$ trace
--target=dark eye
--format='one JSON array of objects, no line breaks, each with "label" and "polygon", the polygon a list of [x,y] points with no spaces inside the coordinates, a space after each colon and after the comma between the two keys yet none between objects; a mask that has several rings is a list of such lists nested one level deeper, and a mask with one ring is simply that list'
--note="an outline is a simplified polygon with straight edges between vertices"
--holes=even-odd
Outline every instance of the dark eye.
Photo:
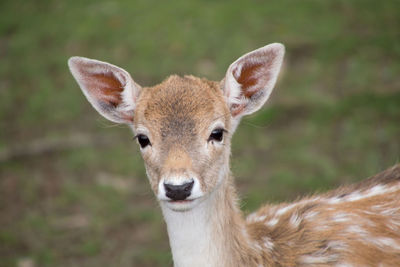
[{"label": "dark eye", "polygon": [[211,133],[209,137],[208,141],[216,141],[221,142],[223,138],[223,134],[225,130],[223,129],[217,128],[219,129],[214,129]]},{"label": "dark eye", "polygon": [[141,148],[145,148],[146,146],[151,145],[149,138],[145,135],[144,134],[141,134],[137,135],[137,138],[139,143],[141,147]]}]

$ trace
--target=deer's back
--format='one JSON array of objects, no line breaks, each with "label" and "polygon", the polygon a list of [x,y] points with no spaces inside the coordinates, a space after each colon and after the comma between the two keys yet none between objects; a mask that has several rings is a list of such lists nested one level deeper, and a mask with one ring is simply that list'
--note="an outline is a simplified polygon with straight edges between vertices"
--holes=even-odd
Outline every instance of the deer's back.
[{"label": "deer's back", "polygon": [[254,248],[262,253],[270,255],[276,265],[291,266],[400,266],[400,164],[399,164],[358,184],[343,187],[325,194],[306,198],[291,204],[271,205],[266,206],[247,217],[247,227],[250,237],[255,240]]}]

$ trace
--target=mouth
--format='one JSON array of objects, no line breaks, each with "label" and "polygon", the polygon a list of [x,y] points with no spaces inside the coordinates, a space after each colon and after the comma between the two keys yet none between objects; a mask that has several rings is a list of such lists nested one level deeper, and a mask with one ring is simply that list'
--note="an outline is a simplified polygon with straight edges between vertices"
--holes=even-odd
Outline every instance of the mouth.
[{"label": "mouth", "polygon": [[198,201],[197,197],[196,199],[177,200],[171,200],[165,201],[167,207],[174,211],[181,212],[188,211],[195,207]]},{"label": "mouth", "polygon": [[191,199],[187,200],[168,200],[169,203],[175,203],[179,204],[188,203],[194,201],[194,199]]}]

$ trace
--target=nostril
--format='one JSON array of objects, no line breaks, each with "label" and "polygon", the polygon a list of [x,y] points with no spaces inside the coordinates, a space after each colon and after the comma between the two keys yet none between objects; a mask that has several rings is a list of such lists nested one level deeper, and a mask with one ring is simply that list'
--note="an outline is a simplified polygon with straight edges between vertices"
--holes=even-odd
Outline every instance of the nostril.
[{"label": "nostril", "polygon": [[189,182],[191,183],[187,183],[182,186],[184,186],[184,190],[185,192],[189,192],[191,191],[193,187],[194,181]]},{"label": "nostril", "polygon": [[166,196],[172,200],[176,201],[179,200],[184,200],[189,196],[190,196],[194,183],[193,179],[191,182],[180,185],[175,185],[164,183],[164,187],[166,192]]},{"label": "nostril", "polygon": [[164,187],[166,191],[167,192],[171,192],[172,190],[171,185],[165,184],[164,182]]}]

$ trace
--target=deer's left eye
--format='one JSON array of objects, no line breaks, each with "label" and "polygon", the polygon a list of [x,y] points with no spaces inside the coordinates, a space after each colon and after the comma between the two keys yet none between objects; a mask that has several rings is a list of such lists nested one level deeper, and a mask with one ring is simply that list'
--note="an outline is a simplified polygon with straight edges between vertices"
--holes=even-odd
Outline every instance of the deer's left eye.
[{"label": "deer's left eye", "polygon": [[216,128],[218,129],[214,129],[211,133],[208,139],[208,141],[214,141],[221,142],[223,139],[224,132],[225,130],[221,128]]}]

